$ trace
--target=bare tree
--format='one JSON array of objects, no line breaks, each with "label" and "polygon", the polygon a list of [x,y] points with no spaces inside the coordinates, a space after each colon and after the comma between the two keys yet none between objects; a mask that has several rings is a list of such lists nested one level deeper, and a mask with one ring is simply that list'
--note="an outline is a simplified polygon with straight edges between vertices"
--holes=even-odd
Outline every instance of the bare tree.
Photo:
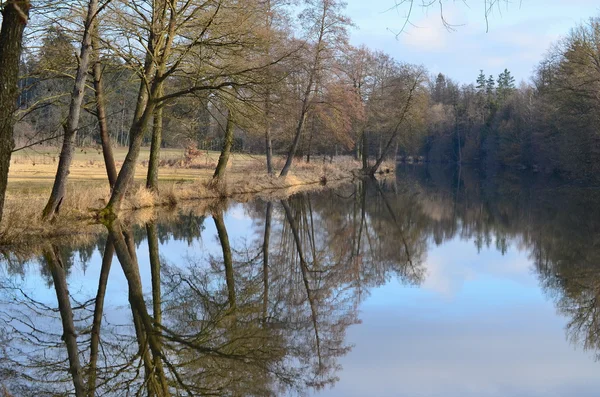
[{"label": "bare tree", "polygon": [[316,84],[322,72],[323,64],[337,50],[347,41],[347,29],[351,22],[341,12],[345,4],[337,0],[314,0],[308,2],[309,7],[303,12],[303,23],[310,39],[307,45],[310,47],[310,60],[306,67],[306,82],[300,100],[300,107],[297,119],[292,142],[287,153],[286,161],[280,173],[279,177],[285,177],[289,172],[301,138],[309,111]]},{"label": "bare tree", "polygon": [[64,128],[63,144],[61,150],[59,162],[51,194],[47,204],[42,213],[42,218],[46,220],[51,219],[58,214],[66,193],[66,185],[75,148],[75,138],[79,125],[81,108],[85,92],[87,78],[92,51],[92,33],[99,6],[99,0],[90,0],[88,4],[80,50],[79,61],[69,108],[69,113]]}]

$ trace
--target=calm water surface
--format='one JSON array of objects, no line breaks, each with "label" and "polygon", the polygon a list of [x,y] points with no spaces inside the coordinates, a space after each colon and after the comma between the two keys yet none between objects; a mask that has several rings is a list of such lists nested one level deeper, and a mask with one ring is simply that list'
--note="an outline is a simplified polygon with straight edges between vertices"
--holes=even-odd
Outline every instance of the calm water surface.
[{"label": "calm water surface", "polygon": [[202,205],[161,213],[156,220],[145,224],[116,223],[100,236],[3,251],[4,257],[0,271],[0,383],[16,396],[94,395],[103,396],[306,395],[327,396],[597,396],[600,389],[600,223],[600,189],[572,186],[528,176],[500,175],[486,180],[469,171],[415,168],[382,183],[354,183],[334,191],[301,194],[282,201],[213,204],[206,213]]}]

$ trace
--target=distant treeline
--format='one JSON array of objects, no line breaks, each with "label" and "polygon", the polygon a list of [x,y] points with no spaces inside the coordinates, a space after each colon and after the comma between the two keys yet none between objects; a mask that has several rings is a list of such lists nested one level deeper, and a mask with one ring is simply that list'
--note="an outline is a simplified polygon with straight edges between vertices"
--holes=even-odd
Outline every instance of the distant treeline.
[{"label": "distant treeline", "polygon": [[427,133],[420,152],[433,162],[459,162],[476,164],[488,172],[494,172],[498,167],[525,168],[559,174],[577,179],[589,179],[597,176],[600,159],[600,18],[592,18],[586,23],[574,29],[564,38],[552,46],[537,67],[530,84],[522,83],[518,88],[507,69],[496,78],[480,73],[475,84],[460,86],[440,73],[431,84]]}]

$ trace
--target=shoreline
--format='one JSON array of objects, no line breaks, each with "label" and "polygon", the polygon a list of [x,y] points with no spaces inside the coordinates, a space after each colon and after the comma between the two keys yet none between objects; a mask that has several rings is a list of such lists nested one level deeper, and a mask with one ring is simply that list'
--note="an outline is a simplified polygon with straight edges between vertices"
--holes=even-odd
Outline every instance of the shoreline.
[{"label": "shoreline", "polygon": [[[160,218],[160,213],[172,213],[184,208],[192,208],[196,211],[206,213],[212,208],[229,200],[244,202],[257,198],[267,200],[283,199],[297,193],[335,188],[364,176],[358,162],[338,159],[339,161],[329,164],[308,164],[299,162],[294,170],[284,179],[253,170],[230,165],[225,180],[217,185],[211,185],[212,178],[204,176],[192,181],[171,181],[159,180],[159,194],[146,190],[144,182],[136,178],[124,203],[118,220],[130,224],[141,224]],[[76,180],[69,183],[67,195],[59,216],[55,220],[48,222],[41,222],[41,213],[47,196],[40,191],[34,192],[12,190],[7,196],[5,216],[0,227],[0,250],[9,250],[21,245],[29,246],[69,238],[83,238],[96,235],[105,230],[105,226],[98,220],[96,214],[105,206],[110,193],[106,182],[97,182]],[[386,165],[387,174],[395,171],[390,165]]]}]

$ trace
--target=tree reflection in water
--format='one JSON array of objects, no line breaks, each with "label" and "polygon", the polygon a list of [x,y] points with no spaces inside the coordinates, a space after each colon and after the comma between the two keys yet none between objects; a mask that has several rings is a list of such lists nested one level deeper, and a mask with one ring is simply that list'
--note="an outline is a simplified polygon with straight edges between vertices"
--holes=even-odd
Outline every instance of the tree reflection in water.
[{"label": "tree reflection in water", "polygon": [[[334,384],[340,371],[338,360],[350,350],[345,337],[348,326],[358,323],[358,307],[372,289],[394,279],[417,286],[427,277],[425,263],[428,246],[459,238],[474,241],[477,247],[494,246],[503,254],[514,244],[530,252],[542,286],[562,314],[569,318],[567,332],[573,343],[600,352],[600,283],[598,235],[600,213],[596,206],[600,193],[594,190],[550,185],[545,181],[497,176],[491,182],[462,169],[460,173],[418,168],[390,182],[359,182],[334,191],[300,194],[279,202],[254,201],[243,205],[246,216],[253,220],[254,237],[247,240],[231,239],[225,204],[211,208],[220,250],[216,255],[181,258],[161,256],[160,249],[172,239],[192,244],[201,238],[207,218],[182,211],[169,222],[150,222],[142,226],[115,222],[107,227],[107,234],[96,241],[81,243],[51,243],[18,251],[6,250],[0,290],[2,309],[0,316],[0,383],[14,396],[131,396],[280,395],[294,391],[302,393]],[[103,259],[93,292],[84,291],[71,274],[76,262],[86,269],[97,251]],[[117,272],[125,277],[127,292],[126,307],[106,303],[109,284]],[[140,272],[148,266],[151,284],[144,289]],[[38,272],[43,283],[27,284]],[[115,253],[121,270],[111,265]],[[51,287],[52,295],[42,293],[45,285]],[[140,263],[139,257],[148,258],[148,263]]]}]

